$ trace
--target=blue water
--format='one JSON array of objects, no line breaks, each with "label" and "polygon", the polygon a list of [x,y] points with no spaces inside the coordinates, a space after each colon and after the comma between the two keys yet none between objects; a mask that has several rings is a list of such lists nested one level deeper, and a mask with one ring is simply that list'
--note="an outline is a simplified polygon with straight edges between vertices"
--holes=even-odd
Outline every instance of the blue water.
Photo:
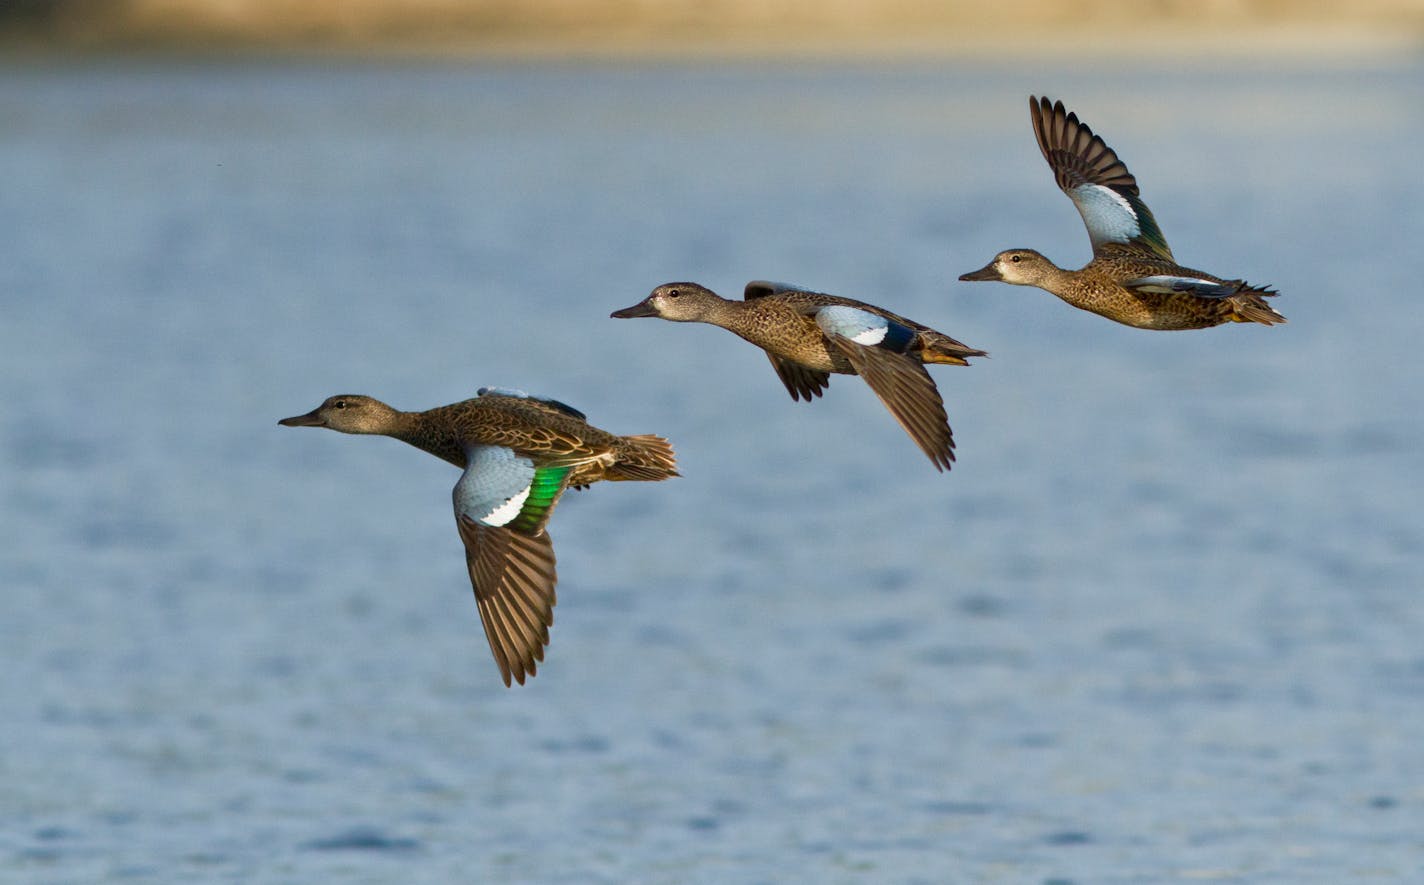
[{"label": "blue water", "polygon": [[[1424,229],[1424,64],[1300,64],[1214,60],[1211,66],[920,65],[511,65],[89,61],[12,63],[0,69],[0,505],[7,541],[0,549],[0,880],[19,882],[983,882],[1028,883],[1424,881],[1424,641],[1419,235]],[[665,484],[611,483],[565,498],[551,526],[560,559],[560,605],[546,664],[525,688],[503,688],[479,625],[449,507],[455,470],[396,442],[275,426],[336,392],[370,393],[406,409],[452,402],[487,384],[521,387],[568,401],[614,432],[668,435],[685,476]],[[1277,286],[1289,325],[1154,334],[1111,324],[1035,290],[956,282],[1003,247],[1030,246],[1072,266],[1087,260],[1088,240],[1033,144],[1025,96],[1062,96],[1122,154],[1184,263]],[[666,280],[693,279],[732,295],[750,278],[784,279],[883,304],[993,354],[970,368],[935,367],[960,448],[953,473],[938,475],[860,381],[837,376],[823,401],[793,404],[761,355],[721,329],[606,317]]]}]

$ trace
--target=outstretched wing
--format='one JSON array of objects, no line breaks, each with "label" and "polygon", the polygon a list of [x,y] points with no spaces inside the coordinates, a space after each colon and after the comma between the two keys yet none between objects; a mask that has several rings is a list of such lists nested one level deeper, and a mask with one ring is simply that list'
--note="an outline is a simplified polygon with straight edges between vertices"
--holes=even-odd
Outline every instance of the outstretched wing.
[{"label": "outstretched wing", "polygon": [[544,528],[568,482],[570,466],[536,468],[531,460],[501,446],[471,446],[467,451],[467,468],[452,492],[458,530],[465,546],[467,566],[485,633],[506,685],[534,675],[548,640],[555,602],[556,568],[552,544]]},{"label": "outstretched wing", "polygon": [[503,527],[485,526],[461,516],[456,519],[465,548],[468,572],[474,589],[481,621],[492,653],[507,687],[512,680],[522,684],[537,673],[537,662],[543,661],[556,601],[556,564],[551,539],[547,533],[531,537]]},{"label": "outstretched wing", "polygon": [[1085,223],[1095,252],[1108,244],[1117,244],[1168,260],[1175,260],[1151,212],[1141,200],[1135,178],[1111,148],[1073,113],[1068,112],[1062,102],[1030,96],[1031,120],[1040,149],[1053,171],[1058,185],[1073,201]]},{"label": "outstretched wing", "polygon": [[840,351],[881,400],[891,414],[940,471],[949,469],[954,458],[952,432],[936,385],[920,361],[906,352],[916,335],[914,330],[872,312],[842,305],[832,305],[817,311],[816,319],[831,346]]}]

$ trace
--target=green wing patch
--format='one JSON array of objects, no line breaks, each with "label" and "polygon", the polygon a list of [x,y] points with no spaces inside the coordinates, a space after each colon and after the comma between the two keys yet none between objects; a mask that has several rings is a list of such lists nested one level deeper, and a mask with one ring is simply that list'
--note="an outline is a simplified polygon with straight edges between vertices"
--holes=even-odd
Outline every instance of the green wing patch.
[{"label": "green wing patch", "polygon": [[526,535],[536,534],[542,530],[550,515],[558,499],[566,487],[569,474],[573,470],[572,466],[551,466],[537,468],[529,489],[528,495],[518,515],[507,526]]}]

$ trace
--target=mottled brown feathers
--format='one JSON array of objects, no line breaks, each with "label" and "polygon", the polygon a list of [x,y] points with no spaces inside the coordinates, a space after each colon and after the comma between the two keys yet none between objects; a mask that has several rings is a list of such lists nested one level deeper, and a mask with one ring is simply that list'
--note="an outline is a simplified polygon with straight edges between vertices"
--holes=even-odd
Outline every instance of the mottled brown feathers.
[{"label": "mottled brown feathers", "polygon": [[[753,281],[745,287],[743,301],[727,300],[697,283],[678,282],[659,285],[644,301],[612,313],[615,318],[658,317],[677,322],[701,322],[722,327],[762,349],[793,400],[814,400],[828,387],[830,374],[860,375],[939,471],[949,468],[953,460],[953,440],[939,392],[924,367],[925,363],[968,365],[967,358],[987,355],[931,328],[874,305],[780,283]],[[871,324],[845,338],[832,315],[858,317]],[[866,314],[888,321],[881,325],[863,318]]]},{"label": "mottled brown feathers", "polygon": [[283,425],[325,427],[343,432],[384,435],[397,438],[466,470],[453,495],[457,528],[466,552],[467,569],[488,643],[506,686],[533,676],[548,644],[556,596],[556,563],[552,543],[544,527],[560,496],[569,486],[582,487],[601,480],[660,481],[677,475],[674,451],[666,439],[651,435],[620,437],[590,425],[581,413],[566,406],[507,393],[487,392],[475,398],[421,412],[401,412],[367,396],[332,396],[310,413],[282,420]]}]

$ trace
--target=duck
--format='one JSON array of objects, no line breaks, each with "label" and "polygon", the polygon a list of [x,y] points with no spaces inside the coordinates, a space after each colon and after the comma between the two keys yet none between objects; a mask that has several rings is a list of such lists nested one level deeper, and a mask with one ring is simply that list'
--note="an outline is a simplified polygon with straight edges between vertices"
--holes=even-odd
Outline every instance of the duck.
[{"label": "duck", "polygon": [[567,488],[585,488],[599,481],[659,481],[678,476],[673,448],[665,438],[654,435],[619,436],[590,425],[584,413],[559,401],[515,389],[485,387],[471,399],[422,411],[401,411],[367,395],[334,395],[308,413],[280,420],[281,426],[325,428],[343,433],[387,436],[403,441],[463,470],[452,494],[457,529],[464,546],[467,567],[487,641],[506,687],[535,675],[548,643],[556,597],[556,559],[546,525]]},{"label": "duck", "polygon": [[943,333],[873,305],[788,284],[756,279],[745,286],[743,301],[728,299],[694,282],[671,282],[657,286],[641,303],[612,312],[612,318],[656,317],[675,322],[700,322],[722,327],[762,349],[794,401],[811,401],[828,387],[830,374],[860,375],[938,471],[949,470],[955,458],[953,436],[939,391],[924,364],[969,365],[968,358],[988,356],[986,352],[967,346]]},{"label": "duck", "polygon": [[1039,146],[1060,187],[1076,206],[1089,232],[1094,258],[1079,270],[1062,269],[1036,250],[1019,248],[1002,251],[983,268],[959,276],[960,281],[996,281],[1045,289],[1069,304],[1132,327],[1151,330],[1189,330],[1233,323],[1285,324],[1286,318],[1264,300],[1279,294],[1269,286],[1254,286],[1240,279],[1227,279],[1179,265],[1148,206],[1142,201],[1136,180],[1111,148],[1060,101],[1030,96],[1031,121]]}]

